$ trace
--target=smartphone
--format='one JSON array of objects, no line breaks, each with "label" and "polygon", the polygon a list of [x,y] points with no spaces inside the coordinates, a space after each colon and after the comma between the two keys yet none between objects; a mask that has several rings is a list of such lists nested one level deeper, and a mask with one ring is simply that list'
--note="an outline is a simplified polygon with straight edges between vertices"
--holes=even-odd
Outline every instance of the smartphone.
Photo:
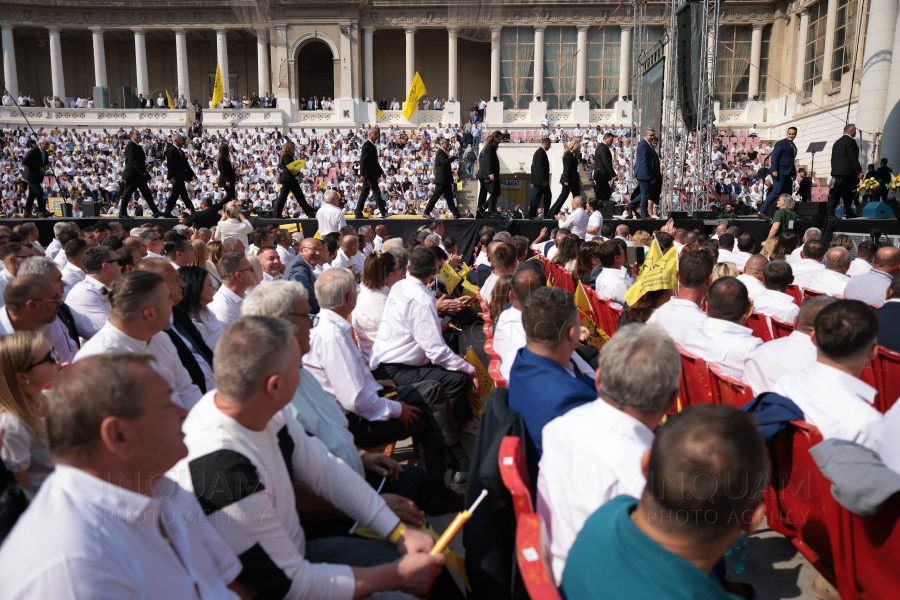
[{"label": "smartphone", "polygon": [[644,247],[627,247],[627,257],[626,259],[628,267],[635,263],[643,266],[644,260]]}]

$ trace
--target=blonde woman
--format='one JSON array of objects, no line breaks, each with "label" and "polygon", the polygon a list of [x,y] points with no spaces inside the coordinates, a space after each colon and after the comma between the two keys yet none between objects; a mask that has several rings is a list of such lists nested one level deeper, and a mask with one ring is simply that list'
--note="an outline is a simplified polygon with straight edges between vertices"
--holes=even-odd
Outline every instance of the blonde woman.
[{"label": "blonde woman", "polygon": [[0,337],[0,424],[0,428],[5,432],[0,447],[0,458],[21,485],[29,487],[38,487],[54,468],[49,451],[43,413],[41,390],[54,380],[59,370],[58,360],[55,352],[41,334],[30,332],[20,332]]},{"label": "blonde woman", "polygon": [[713,282],[722,277],[732,277],[736,278],[740,274],[735,264],[728,262],[723,262],[715,264],[712,274],[712,280]]},{"label": "blonde woman", "polygon": [[579,140],[573,140],[567,145],[563,158],[563,169],[559,180],[563,185],[560,194],[551,208],[546,218],[554,219],[559,212],[571,193],[573,197],[581,195],[580,178],[578,172],[578,153],[580,152],[581,144]]},{"label": "blonde woman", "polygon": [[195,266],[203,268],[206,268],[206,264],[208,257],[207,245],[201,239],[194,239],[190,241],[194,252],[194,259],[190,264],[190,266]]},{"label": "blonde woman", "polygon": [[263,278],[263,272],[261,264],[258,257],[255,255],[248,255],[246,257],[249,262],[251,266],[254,280],[253,287],[257,286],[262,282]]},{"label": "blonde woman", "polygon": [[207,244],[208,258],[205,265],[206,270],[210,273],[214,287],[217,289],[221,286],[221,279],[217,271],[218,262],[222,255],[224,250],[223,245],[220,241],[211,241]]},{"label": "blonde woman", "polygon": [[216,227],[215,240],[222,241],[230,237],[235,237],[241,240],[245,248],[249,246],[248,234],[253,231],[253,227],[241,213],[239,205],[235,201],[231,201],[225,204],[222,219]]}]

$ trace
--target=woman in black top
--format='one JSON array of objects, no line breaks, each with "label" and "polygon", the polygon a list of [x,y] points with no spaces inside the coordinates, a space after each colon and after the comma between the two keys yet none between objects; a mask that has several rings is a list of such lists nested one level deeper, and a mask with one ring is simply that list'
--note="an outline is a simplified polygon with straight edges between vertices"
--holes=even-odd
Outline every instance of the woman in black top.
[{"label": "woman in black top", "polygon": [[219,175],[218,180],[218,184],[225,192],[225,196],[223,200],[214,207],[219,209],[229,202],[235,200],[236,173],[230,158],[229,147],[227,144],[223,143],[219,145],[217,160],[217,166]]},{"label": "woman in black top", "polygon": [[563,158],[563,170],[559,180],[563,185],[560,193],[549,212],[545,217],[551,219],[555,217],[562,208],[571,193],[573,198],[581,195],[580,182],[580,178],[578,172],[578,166],[579,160],[577,156],[580,151],[580,141],[574,140],[567,145]]},{"label": "woman in black top", "polygon": [[288,140],[283,147],[280,162],[281,172],[279,180],[282,185],[281,190],[274,208],[273,218],[281,218],[283,210],[288,194],[291,192],[301,208],[308,218],[315,218],[315,212],[307,202],[303,193],[297,177],[292,174],[287,166],[294,161],[295,144]]}]

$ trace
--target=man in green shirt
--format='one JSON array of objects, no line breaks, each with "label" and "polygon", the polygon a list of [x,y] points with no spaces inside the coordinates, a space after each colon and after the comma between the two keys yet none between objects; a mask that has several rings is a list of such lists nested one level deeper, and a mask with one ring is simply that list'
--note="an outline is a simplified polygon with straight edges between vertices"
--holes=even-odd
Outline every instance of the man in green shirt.
[{"label": "man in green shirt", "polygon": [[740,533],[752,534],[764,515],[763,491],[767,478],[768,460],[764,444],[753,418],[748,414],[725,405],[700,405],[678,414],[657,430],[652,449],[643,457],[642,467],[648,484],[639,500],[628,496],[620,496],[604,505],[588,519],[569,553],[563,576],[561,591],[567,600],[629,600],[647,598],[725,600],[735,600],[710,573]]}]

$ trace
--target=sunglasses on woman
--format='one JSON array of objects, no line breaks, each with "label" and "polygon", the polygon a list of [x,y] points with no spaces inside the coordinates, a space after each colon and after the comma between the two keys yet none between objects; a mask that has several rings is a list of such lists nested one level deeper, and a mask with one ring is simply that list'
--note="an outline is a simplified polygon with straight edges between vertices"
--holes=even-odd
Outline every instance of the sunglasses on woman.
[{"label": "sunglasses on woman", "polygon": [[37,362],[32,364],[25,369],[25,371],[29,371],[41,365],[46,363],[51,362],[57,366],[59,366],[59,359],[55,349],[51,348],[51,349],[45,358]]}]

